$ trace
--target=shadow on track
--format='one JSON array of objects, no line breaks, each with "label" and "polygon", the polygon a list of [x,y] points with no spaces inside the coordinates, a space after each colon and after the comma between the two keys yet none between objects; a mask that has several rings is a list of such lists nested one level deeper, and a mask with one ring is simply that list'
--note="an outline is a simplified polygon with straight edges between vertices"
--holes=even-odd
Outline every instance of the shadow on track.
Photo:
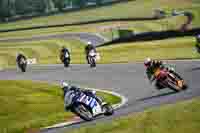
[{"label": "shadow on track", "polygon": [[158,98],[170,95],[176,94],[178,93],[174,91],[170,91],[170,92],[160,94],[148,97],[142,98],[135,101],[144,101],[156,98]]},{"label": "shadow on track", "polygon": [[197,36],[195,35],[200,34],[200,28],[193,28],[195,29],[191,29],[183,32],[178,30],[174,30],[160,31],[145,32],[137,34],[122,38],[117,38],[109,42],[107,42],[103,44],[98,46],[99,47],[105,46],[113,44],[123,43],[128,42],[133,42],[146,41],[150,41],[166,39],[173,38],[181,37],[192,36]]},{"label": "shadow on track", "polygon": [[200,71],[200,67],[196,67],[191,69],[189,70],[191,71]]}]

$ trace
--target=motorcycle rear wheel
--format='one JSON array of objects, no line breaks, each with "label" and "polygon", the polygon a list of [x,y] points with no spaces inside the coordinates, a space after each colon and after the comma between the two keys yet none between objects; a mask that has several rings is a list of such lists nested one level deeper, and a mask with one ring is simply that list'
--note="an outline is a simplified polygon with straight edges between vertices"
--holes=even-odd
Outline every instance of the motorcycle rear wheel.
[{"label": "motorcycle rear wheel", "polygon": [[21,66],[20,64],[20,68],[22,72],[26,72],[26,64],[22,64]]},{"label": "motorcycle rear wheel", "polygon": [[89,57],[90,59],[89,64],[90,62],[90,67],[96,67],[96,63],[94,58],[93,57]]}]

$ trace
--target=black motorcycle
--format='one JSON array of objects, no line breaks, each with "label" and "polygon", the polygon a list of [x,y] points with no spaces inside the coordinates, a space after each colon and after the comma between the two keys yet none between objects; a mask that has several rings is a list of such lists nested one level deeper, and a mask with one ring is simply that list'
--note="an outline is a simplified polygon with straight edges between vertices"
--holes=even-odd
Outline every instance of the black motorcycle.
[{"label": "black motorcycle", "polygon": [[68,52],[66,52],[62,55],[61,59],[64,65],[64,67],[69,67],[70,61],[70,56]]},{"label": "black motorcycle", "polygon": [[21,58],[18,63],[18,67],[20,68],[22,72],[26,72],[27,64],[27,60],[23,58]]}]

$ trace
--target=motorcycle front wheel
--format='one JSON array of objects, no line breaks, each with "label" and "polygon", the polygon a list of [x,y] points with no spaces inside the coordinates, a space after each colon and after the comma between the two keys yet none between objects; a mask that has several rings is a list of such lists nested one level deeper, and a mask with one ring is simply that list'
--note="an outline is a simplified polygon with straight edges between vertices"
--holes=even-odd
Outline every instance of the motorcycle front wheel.
[{"label": "motorcycle front wheel", "polygon": [[106,105],[102,105],[104,106],[102,107],[104,111],[104,115],[107,116],[109,116],[113,114],[114,112],[114,111],[113,107],[109,104],[104,104]]},{"label": "motorcycle front wheel", "polygon": [[78,104],[73,108],[75,109],[73,109],[76,114],[82,119],[86,121],[90,121],[93,120],[93,116],[89,109],[83,104]]}]

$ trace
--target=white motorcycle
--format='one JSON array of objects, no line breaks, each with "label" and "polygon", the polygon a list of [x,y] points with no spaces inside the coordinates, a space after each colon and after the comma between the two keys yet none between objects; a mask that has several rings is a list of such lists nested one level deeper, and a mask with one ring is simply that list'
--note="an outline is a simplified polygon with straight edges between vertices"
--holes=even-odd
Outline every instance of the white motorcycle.
[{"label": "white motorcycle", "polygon": [[92,49],[89,53],[88,59],[89,61],[90,67],[96,67],[96,63],[97,57],[96,59],[97,53],[93,50]]},{"label": "white motorcycle", "polygon": [[96,117],[100,115],[111,115],[115,112],[114,111],[111,105],[107,103],[104,103],[100,104],[96,98],[89,96],[82,92],[77,96],[73,91],[70,91],[65,94],[65,107],[70,107],[70,110],[76,114],[81,118],[84,120],[89,121],[93,120]]}]

